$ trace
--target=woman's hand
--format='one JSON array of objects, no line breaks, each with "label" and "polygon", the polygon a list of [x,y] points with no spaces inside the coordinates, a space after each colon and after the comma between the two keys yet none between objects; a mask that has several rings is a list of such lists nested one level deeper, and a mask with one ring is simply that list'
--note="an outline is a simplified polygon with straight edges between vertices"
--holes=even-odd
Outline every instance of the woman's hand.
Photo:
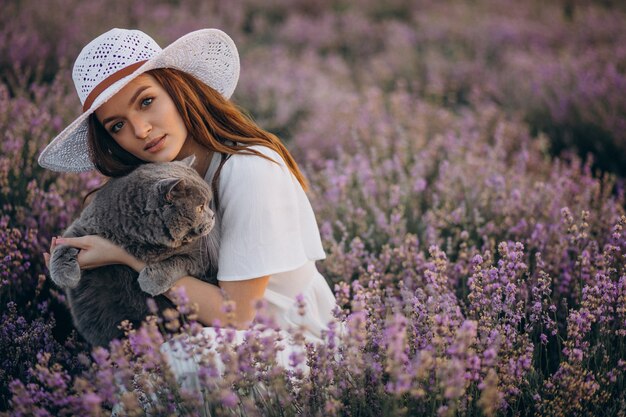
[{"label": "woman's hand", "polygon": [[[124,249],[110,241],[97,235],[86,235],[88,236],[66,238],[64,237],[53,238],[51,244],[50,253],[52,253],[57,245],[65,245],[74,247],[79,249],[77,260],[81,270],[85,270],[92,269],[107,265],[116,264],[123,264],[129,266],[137,271],[141,271],[146,265],[130,254]],[[44,258],[49,268],[50,254],[44,252]]]},{"label": "woman's hand", "polygon": [[50,269],[50,254],[53,253],[54,250],[56,246],[56,237],[53,237],[51,241],[50,253],[44,252],[44,256],[45,264],[48,270]]}]

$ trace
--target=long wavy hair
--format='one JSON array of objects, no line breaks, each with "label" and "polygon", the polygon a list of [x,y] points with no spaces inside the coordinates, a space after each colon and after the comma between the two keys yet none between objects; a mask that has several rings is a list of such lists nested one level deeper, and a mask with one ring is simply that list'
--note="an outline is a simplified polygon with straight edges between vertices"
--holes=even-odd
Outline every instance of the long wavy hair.
[{"label": "long wavy hair", "polygon": [[[277,136],[262,129],[242,110],[211,87],[189,74],[172,68],[159,68],[146,72],[158,82],[170,96],[182,118],[189,135],[189,140],[194,140],[210,151],[226,154],[246,153],[273,160],[248,146],[263,145],[277,152],[284,160],[288,168],[306,191],[308,187],[305,179],[292,156]],[[100,173],[108,177],[117,177],[125,175],[144,162],[119,146],[93,113],[89,116],[88,144],[92,162]],[[98,188],[88,193],[84,200]]]}]

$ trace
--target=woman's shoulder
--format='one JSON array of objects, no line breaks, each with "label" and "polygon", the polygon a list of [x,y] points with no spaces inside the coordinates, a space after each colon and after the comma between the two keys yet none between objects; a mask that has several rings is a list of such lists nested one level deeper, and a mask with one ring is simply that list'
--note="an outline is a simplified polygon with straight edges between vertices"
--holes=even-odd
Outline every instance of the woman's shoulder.
[{"label": "woman's shoulder", "polygon": [[268,158],[265,158],[252,152],[247,151],[239,152],[230,156],[224,165],[224,169],[240,171],[238,170],[248,171],[250,170],[255,172],[262,171],[276,172],[281,171],[280,167],[286,168],[286,163],[280,154],[274,150],[264,145],[254,145],[247,147],[250,151],[254,151]]},{"label": "woman's shoulder", "polygon": [[[284,161],[280,154],[276,151],[268,146],[262,145],[253,145],[248,147],[248,149],[256,151],[260,153],[265,156],[270,158],[281,165],[285,165]],[[254,162],[259,162],[259,158],[261,160],[267,161],[267,159],[258,157],[257,155],[250,155],[248,152],[237,155],[244,156],[255,156],[258,158],[253,159]]]},{"label": "woman's shoulder", "polygon": [[254,191],[258,189],[262,189],[267,190],[268,187],[284,189],[286,187],[293,187],[293,182],[295,179],[280,154],[274,150],[262,145],[253,145],[248,148],[257,152],[265,157],[260,156],[249,152],[243,152],[232,154],[224,164],[221,170],[220,179],[220,190],[231,187],[234,183],[239,187]]}]

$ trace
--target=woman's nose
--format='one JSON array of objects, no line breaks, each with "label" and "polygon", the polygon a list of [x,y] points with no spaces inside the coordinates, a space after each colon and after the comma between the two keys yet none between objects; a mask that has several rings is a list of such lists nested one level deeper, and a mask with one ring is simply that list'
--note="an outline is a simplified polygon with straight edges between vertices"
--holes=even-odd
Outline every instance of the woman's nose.
[{"label": "woman's nose", "polygon": [[132,121],[136,137],[140,139],[144,139],[148,137],[152,129],[151,125],[148,121],[141,117],[137,117],[136,119]]}]

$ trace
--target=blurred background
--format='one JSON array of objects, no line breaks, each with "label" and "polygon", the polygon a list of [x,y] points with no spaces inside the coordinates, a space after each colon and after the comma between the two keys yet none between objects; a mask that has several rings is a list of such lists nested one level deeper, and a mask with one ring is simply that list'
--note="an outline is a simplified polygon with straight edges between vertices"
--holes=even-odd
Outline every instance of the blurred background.
[{"label": "blurred background", "polygon": [[[63,86],[71,89],[71,64],[82,47],[96,36],[113,27],[138,28],[152,35],[162,47],[191,30],[214,26],[228,32],[239,47],[242,60],[241,80],[233,99],[249,110],[261,125],[289,141],[307,141],[309,135],[335,135],[341,141],[337,126],[319,126],[325,119],[320,113],[338,111],[371,87],[386,92],[400,87],[432,103],[454,109],[489,102],[525,120],[535,132],[547,133],[552,155],[571,148],[584,157],[592,153],[595,167],[626,176],[626,3],[615,0],[527,0],[516,2],[501,0],[444,1],[370,0],[259,0],[211,1],[183,0],[92,1],[74,0],[3,0],[0,22],[0,73],[11,94],[16,94],[16,86],[26,80],[50,82],[59,77]],[[61,126],[77,114],[78,100],[71,100],[53,116],[62,118]]]}]

